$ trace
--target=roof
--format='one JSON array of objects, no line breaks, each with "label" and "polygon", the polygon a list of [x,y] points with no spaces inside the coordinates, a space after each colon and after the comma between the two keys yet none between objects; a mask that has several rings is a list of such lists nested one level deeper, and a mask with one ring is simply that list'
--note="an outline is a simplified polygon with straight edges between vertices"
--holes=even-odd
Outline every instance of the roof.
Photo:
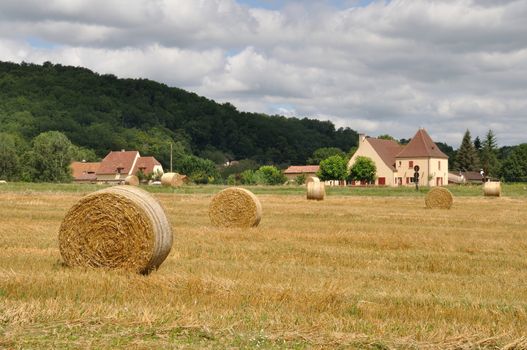
[{"label": "roof", "polygon": [[401,151],[403,147],[396,142],[392,140],[379,139],[375,138],[366,138],[375,151],[387,166],[391,169],[395,169],[395,159],[397,154]]},{"label": "roof", "polygon": [[428,134],[425,129],[420,128],[415,135],[399,154],[397,154],[396,158],[406,158],[425,157],[440,158],[444,158],[448,159],[448,156],[441,151]]},{"label": "roof", "polygon": [[461,172],[461,173],[467,181],[483,181],[481,180],[485,177],[483,176],[482,176],[480,172],[474,171],[467,171],[465,172]]},{"label": "roof", "polygon": [[85,181],[96,180],[96,173],[100,166],[101,162],[73,162],[70,166],[72,170],[72,173],[74,180],[81,181]]},{"label": "roof", "polygon": [[158,161],[153,157],[149,156],[150,157],[139,157],[134,168],[132,172],[132,174],[136,174],[136,173],[139,169],[143,168],[145,174],[149,174],[153,172],[155,166],[161,166],[160,162]]},{"label": "roof", "polygon": [[134,160],[139,156],[139,151],[111,151],[102,161],[97,174],[116,174],[118,168],[122,168],[121,173],[126,174],[130,173],[130,171],[134,164]]},{"label": "roof", "polygon": [[320,167],[319,165],[305,165],[303,166],[291,166],[287,168],[284,172],[286,174],[294,174],[311,173],[315,173],[319,171]]}]

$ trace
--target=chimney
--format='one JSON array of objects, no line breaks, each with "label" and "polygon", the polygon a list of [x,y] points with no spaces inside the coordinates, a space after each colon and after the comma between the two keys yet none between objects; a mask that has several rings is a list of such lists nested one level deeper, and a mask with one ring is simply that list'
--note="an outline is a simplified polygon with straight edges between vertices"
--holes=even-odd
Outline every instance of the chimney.
[{"label": "chimney", "polygon": [[359,143],[364,142],[366,138],[366,135],[364,134],[359,134]]}]

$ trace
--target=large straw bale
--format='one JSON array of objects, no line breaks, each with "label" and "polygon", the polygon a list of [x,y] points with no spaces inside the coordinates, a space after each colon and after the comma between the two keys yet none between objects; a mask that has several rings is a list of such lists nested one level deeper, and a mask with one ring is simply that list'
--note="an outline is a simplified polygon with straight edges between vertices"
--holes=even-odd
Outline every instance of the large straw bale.
[{"label": "large straw bale", "polygon": [[171,228],[164,211],[159,202],[147,192],[136,187],[126,186],[112,187],[94,192],[84,197],[71,208],[66,215],[61,225],[59,233],[59,246],[60,252],[66,264],[70,266],[100,267],[107,268],[118,268],[146,274],[160,266],[170,252],[173,240]]},{"label": "large straw bale", "polygon": [[453,203],[453,196],[449,190],[443,187],[435,187],[430,190],[427,194],[425,198],[425,203],[427,208],[437,209],[450,209]]},{"label": "large straw bale", "polygon": [[209,216],[213,225],[221,227],[239,227],[244,228],[258,226],[262,216],[262,208],[259,199],[251,192],[242,188],[232,187],[221,191],[213,197],[209,207]]},{"label": "large straw bale", "polygon": [[314,176],[309,176],[306,180],[306,185],[312,182],[319,183],[320,183],[320,179],[318,177]]},{"label": "large straw bale", "polygon": [[501,195],[501,184],[498,180],[498,182],[492,181],[488,181],[490,182],[485,182],[483,187],[484,195],[485,196],[493,196],[500,197]]},{"label": "large straw bale", "polygon": [[134,186],[138,186],[140,182],[139,183],[139,178],[135,175],[130,175],[125,178],[125,184],[127,185]]},{"label": "large straw bale", "polygon": [[161,178],[161,182],[163,186],[177,187],[182,186],[184,182],[185,176],[181,175],[177,173],[172,173],[168,172],[170,173],[164,173]]},{"label": "large straw bale", "polygon": [[309,177],[306,182],[307,187],[307,191],[306,195],[308,200],[323,200],[325,196],[325,186],[324,182],[321,182],[318,177]]}]

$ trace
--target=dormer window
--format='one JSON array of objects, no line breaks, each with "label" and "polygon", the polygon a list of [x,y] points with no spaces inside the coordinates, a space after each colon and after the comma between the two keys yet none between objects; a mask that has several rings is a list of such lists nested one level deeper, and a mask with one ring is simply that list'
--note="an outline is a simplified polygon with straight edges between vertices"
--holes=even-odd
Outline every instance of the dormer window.
[{"label": "dormer window", "polygon": [[121,174],[124,169],[125,168],[119,167],[117,169],[117,173],[120,174]]}]

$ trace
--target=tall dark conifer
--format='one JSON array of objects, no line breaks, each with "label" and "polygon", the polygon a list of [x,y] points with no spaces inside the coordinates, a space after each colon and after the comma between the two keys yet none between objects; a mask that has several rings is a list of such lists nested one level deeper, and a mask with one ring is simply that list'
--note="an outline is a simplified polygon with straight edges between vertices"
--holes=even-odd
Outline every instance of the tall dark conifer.
[{"label": "tall dark conifer", "polygon": [[485,173],[489,176],[497,177],[499,168],[499,163],[497,155],[498,151],[496,138],[492,130],[489,130],[482,144],[482,148],[480,154],[481,166]]},{"label": "tall dark conifer", "polygon": [[471,139],[470,131],[467,129],[463,137],[463,139],[459,149],[458,150],[456,156],[455,169],[462,171],[478,171],[480,166],[479,158],[477,152]]}]

